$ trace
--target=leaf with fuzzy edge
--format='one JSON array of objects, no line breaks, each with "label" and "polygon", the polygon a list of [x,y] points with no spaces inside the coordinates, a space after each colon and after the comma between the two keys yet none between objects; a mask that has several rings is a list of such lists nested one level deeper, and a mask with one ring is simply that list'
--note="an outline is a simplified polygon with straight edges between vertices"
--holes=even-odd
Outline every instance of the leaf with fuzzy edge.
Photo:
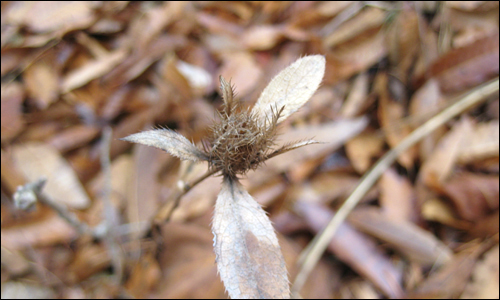
[{"label": "leaf with fuzzy edge", "polygon": [[234,89],[231,84],[231,82],[227,82],[222,76],[219,76],[220,84],[220,89],[222,93],[222,97],[224,101],[224,110],[227,116],[231,115],[235,111],[237,104],[234,98]]},{"label": "leaf with fuzzy edge", "polygon": [[293,143],[288,143],[285,145],[276,150],[270,154],[265,158],[266,160],[276,156],[287,152],[304,146],[314,144],[320,144],[322,143],[314,140],[304,140],[306,141],[302,141]]},{"label": "leaf with fuzzy edge", "polygon": [[271,109],[285,107],[279,118],[278,123],[282,121],[297,110],[310,99],[319,86],[323,78],[325,70],[325,57],[321,55],[311,55],[299,59],[276,75],[267,86],[262,93],[251,112],[260,116],[263,121],[273,115]]},{"label": "leaf with fuzzy edge", "polygon": [[272,225],[264,210],[246,191],[236,178],[225,177],[216,203],[212,227],[214,238],[214,248],[217,259],[217,265],[218,271],[228,293],[232,299],[245,298],[257,298],[274,299],[290,297],[286,266]]},{"label": "leaf with fuzzy edge", "polygon": [[207,155],[200,150],[182,135],[174,131],[167,129],[158,129],[156,130],[150,130],[130,135],[120,139],[126,141],[155,147],[165,151],[172,155],[184,160],[196,161],[206,160],[208,159]]}]

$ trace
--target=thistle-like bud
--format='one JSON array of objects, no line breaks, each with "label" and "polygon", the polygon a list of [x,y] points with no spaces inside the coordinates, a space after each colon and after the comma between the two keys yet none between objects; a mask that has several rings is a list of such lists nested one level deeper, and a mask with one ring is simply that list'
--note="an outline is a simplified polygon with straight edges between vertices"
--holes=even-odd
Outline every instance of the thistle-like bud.
[{"label": "thistle-like bud", "polygon": [[235,101],[232,87],[221,77],[221,87],[225,102],[225,109],[219,114],[221,121],[212,125],[208,139],[209,145],[208,151],[210,167],[221,171],[223,175],[234,177],[238,174],[242,174],[251,169],[256,169],[266,158],[276,136],[276,127],[280,114],[283,109],[277,110],[272,110],[272,115],[266,118],[265,124],[260,124],[261,117],[252,112],[247,109],[240,109]]}]

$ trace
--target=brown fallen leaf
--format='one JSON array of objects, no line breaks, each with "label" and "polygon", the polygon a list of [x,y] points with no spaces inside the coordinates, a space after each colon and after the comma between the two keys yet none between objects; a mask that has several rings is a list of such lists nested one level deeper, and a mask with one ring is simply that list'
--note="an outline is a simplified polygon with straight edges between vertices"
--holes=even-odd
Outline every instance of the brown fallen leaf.
[{"label": "brown fallen leaf", "polygon": [[389,53],[388,52],[389,58],[394,66],[392,71],[393,75],[403,82],[407,82],[410,70],[413,66],[416,57],[421,50],[420,33],[419,15],[416,8],[417,5],[413,5],[409,3],[401,3],[401,10],[392,22],[390,22],[384,19],[389,25],[387,36]]},{"label": "brown fallen leaf", "polygon": [[494,299],[499,298],[499,246],[497,245],[484,254],[484,259],[477,263],[472,274],[472,281],[467,286],[464,292],[461,296],[461,298],[468,299],[486,299],[490,298]]},{"label": "brown fallen leaf", "polygon": [[80,28],[85,28],[91,25],[94,21],[96,16],[94,14],[93,9],[96,4],[87,2],[65,2],[43,3],[19,2],[9,8],[7,16],[11,22],[24,24],[29,27],[32,31],[40,33],[43,32],[61,30],[63,33]]},{"label": "brown fallen leaf", "polygon": [[348,219],[355,227],[376,237],[383,240],[399,251],[410,259],[416,261],[424,266],[441,265],[449,261],[452,255],[451,250],[432,234],[407,221],[394,221],[387,218],[379,209],[364,208],[358,209],[352,212]]},{"label": "brown fallen leaf", "polygon": [[[374,242],[354,229],[348,223],[343,223],[330,243],[328,249],[334,253],[338,258],[347,264],[375,285],[387,296],[397,298],[403,297],[403,292],[401,284],[402,273],[392,263],[376,246]],[[297,201],[294,207],[295,212],[302,216],[314,233],[318,233],[325,227],[329,220],[333,217],[333,213],[325,206],[302,201]]]},{"label": "brown fallen leaf", "polygon": [[27,91],[33,100],[40,109],[44,109],[46,108],[58,99],[59,93],[59,76],[58,71],[54,64],[47,60],[40,60],[31,65],[23,74],[23,79],[25,83]]},{"label": "brown fallen leaf", "polygon": [[52,245],[58,243],[68,242],[77,237],[77,233],[73,227],[55,213],[51,213],[42,219],[30,224],[24,224],[17,226],[1,229],[1,241],[2,247],[5,247],[10,250],[21,250],[27,247],[35,247]]},{"label": "brown fallen leaf", "polygon": [[351,90],[342,107],[340,113],[342,117],[348,118],[352,118],[358,116],[364,110],[367,103],[368,97],[369,79],[368,74],[365,72],[358,75],[355,79],[351,88]]},{"label": "brown fallen leaf", "polygon": [[336,149],[342,145],[346,141],[360,133],[367,125],[367,119],[363,117],[359,117],[361,118],[341,120],[319,125],[315,125],[289,130],[278,137],[283,141],[296,140],[303,140],[314,136],[314,139],[322,143],[311,147],[302,147],[292,152],[286,153],[275,158],[269,160],[263,168],[269,171],[273,170],[273,172],[286,170],[290,165],[306,159],[318,157]]},{"label": "brown fallen leaf", "polygon": [[486,175],[470,173],[460,173],[442,185],[443,192],[450,198],[456,208],[457,213],[466,220],[473,221],[479,220],[495,210],[499,208],[499,187],[498,183],[499,177],[498,175]]},{"label": "brown fallen leaf", "polygon": [[421,206],[421,214],[424,219],[429,221],[438,222],[458,229],[465,230],[470,230],[471,227],[476,228],[476,224],[473,225],[472,223],[464,221],[458,218],[452,207],[447,203],[440,199],[436,198],[432,198],[425,201]]},{"label": "brown fallen leaf", "polygon": [[419,176],[428,187],[435,188],[439,188],[442,183],[452,174],[452,171],[457,161],[460,149],[464,144],[468,143],[468,138],[473,125],[471,120],[468,118],[464,118],[454,126],[446,135],[442,137],[430,156],[423,164],[419,173]]},{"label": "brown fallen leaf", "polygon": [[231,80],[231,84],[238,88],[239,97],[243,97],[249,93],[255,86],[262,75],[262,70],[255,60],[253,56],[245,52],[239,52],[231,54],[224,55],[222,66],[218,73],[222,75],[222,76]]},{"label": "brown fallen leaf", "polygon": [[131,272],[131,276],[125,284],[125,287],[130,294],[136,298],[143,298],[150,294],[151,290],[155,287],[159,280],[161,276],[161,269],[153,255],[150,253],[142,255],[133,268]]},{"label": "brown fallen leaf", "polygon": [[379,61],[383,57],[387,56],[387,51],[386,42],[383,35],[379,33],[379,28],[374,28],[363,33],[363,34],[336,48],[335,52],[330,52],[326,54],[327,60],[327,64],[325,74],[325,83],[333,84],[346,79],[358,73],[366,70]]},{"label": "brown fallen leaf", "polygon": [[369,31],[371,29],[380,27],[384,22],[386,17],[386,13],[382,10],[378,8],[372,7],[368,7],[352,18],[343,24],[337,29],[333,31],[327,36],[324,37],[325,46],[330,47],[334,47],[362,35],[365,31]]},{"label": "brown fallen leaf", "polygon": [[474,126],[468,138],[468,142],[463,145],[459,150],[458,159],[460,163],[469,163],[480,160],[494,157],[498,158],[500,141],[499,134],[500,124],[498,120],[491,120],[493,121],[479,123]]},{"label": "brown fallen leaf", "polygon": [[257,26],[253,28],[246,30],[244,34],[241,38],[242,42],[248,49],[253,50],[266,50],[271,48],[275,46],[283,35],[283,28],[276,26],[266,25],[268,26]]},{"label": "brown fallen leaf", "polygon": [[468,249],[456,254],[446,264],[426,278],[409,295],[412,298],[456,298],[462,293],[471,274],[478,258],[485,250],[485,245],[478,244],[472,246]]},{"label": "brown fallen leaf", "polygon": [[68,267],[67,277],[64,279],[69,283],[75,283],[80,282],[101,271],[110,265],[111,260],[105,246],[96,244],[86,244],[79,247],[75,254],[72,262]]},{"label": "brown fallen leaf", "polygon": [[25,96],[25,92],[21,84],[14,82],[8,85],[1,84],[1,139],[2,143],[16,136],[24,127],[24,119],[22,115],[22,103]]},{"label": "brown fallen leaf", "polygon": [[106,56],[100,58],[92,62],[86,64],[82,67],[74,70],[67,74],[63,80],[61,84],[61,92],[65,93],[69,92],[86,84],[90,81],[94,79],[98,78],[110,72],[110,70],[124,60],[127,55],[127,50],[120,49],[113,52]]},{"label": "brown fallen leaf", "polygon": [[[157,179],[159,173],[164,163],[172,159],[160,151],[151,147],[135,147],[133,159],[133,168],[131,171],[132,180],[126,190],[128,195],[126,204],[127,212],[126,214],[128,222],[133,223],[148,221],[155,215],[159,205],[159,200],[160,184]],[[133,237],[141,237],[141,231],[133,233]]]},{"label": "brown fallen leaf", "polygon": [[347,141],[345,145],[346,153],[354,169],[360,174],[364,174],[374,163],[376,158],[382,155],[384,144],[384,139],[380,136],[376,134],[372,133],[363,133]]},{"label": "brown fallen leaf", "polygon": [[496,75],[498,76],[499,68],[499,60],[498,56],[499,48],[499,37],[498,33],[488,36],[462,48],[453,49],[440,58],[430,67],[429,74],[429,78],[434,77],[440,82],[440,86],[443,91],[450,92],[457,92],[486,81],[492,78]]},{"label": "brown fallen leaf", "polygon": [[47,178],[47,182],[44,188],[44,192],[57,203],[63,204],[72,208],[81,209],[87,208],[90,203],[90,200],[74,171],[67,162],[55,148],[47,144],[35,143],[28,143],[19,145],[12,148],[12,154],[16,165],[24,175],[27,181],[36,181],[43,177]]},{"label": "brown fallen leaf", "polygon": [[485,217],[475,222],[473,228],[469,232],[471,236],[483,238],[488,238],[493,237],[499,233],[499,223],[500,215],[498,209],[496,212]]},{"label": "brown fallen leaf", "polygon": [[[410,100],[410,108],[409,106],[410,115],[413,125],[413,129],[415,129],[425,121],[435,114],[444,107],[444,101],[439,88],[439,84],[435,79],[429,80],[413,94]],[[426,161],[433,151],[441,137],[446,133],[446,128],[442,126],[424,138],[422,140],[419,144],[419,155],[422,161]]]},{"label": "brown fallen leaf", "polygon": [[59,152],[63,153],[76,148],[80,146],[85,145],[95,138],[96,138],[100,131],[98,127],[82,125],[75,125],[59,133],[52,136],[48,143],[56,148]]},{"label": "brown fallen leaf", "polygon": [[4,266],[10,273],[14,275],[21,276],[27,273],[31,269],[30,262],[23,256],[22,251],[14,250],[10,250],[2,245],[1,252],[1,261]]},{"label": "brown fallen leaf", "polygon": [[408,221],[410,222],[418,220],[418,216],[416,213],[417,201],[415,193],[409,180],[405,177],[398,175],[394,169],[390,168],[384,172],[379,182],[380,195],[379,200],[380,205],[385,216],[390,220],[396,222],[401,221],[403,222]]},{"label": "brown fallen leaf", "polygon": [[156,290],[153,294],[155,298],[169,299],[208,298],[222,298],[226,297],[223,285],[217,274],[217,268],[215,264],[215,255],[213,251],[213,237],[208,226],[202,226],[191,223],[176,223],[170,222],[162,226],[163,240],[165,247],[169,249],[158,254],[159,258],[158,261],[162,274]]},{"label": "brown fallen leaf", "polygon": [[[405,109],[402,102],[393,97],[390,90],[390,84],[395,81],[389,77],[387,73],[379,73],[375,81],[375,87],[374,88],[379,97],[378,117],[386,137],[387,142],[390,146],[392,148],[396,147],[404,138],[410,134],[411,130],[408,124],[401,122],[405,114]],[[416,149],[413,147],[398,156],[398,162],[406,168],[409,169],[413,167],[416,156]]]}]

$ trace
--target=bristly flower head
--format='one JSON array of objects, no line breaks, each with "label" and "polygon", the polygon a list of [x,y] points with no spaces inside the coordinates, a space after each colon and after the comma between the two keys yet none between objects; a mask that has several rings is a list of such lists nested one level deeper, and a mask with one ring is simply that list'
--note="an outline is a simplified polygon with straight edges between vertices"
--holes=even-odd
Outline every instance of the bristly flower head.
[{"label": "bristly flower head", "polygon": [[222,189],[216,202],[212,226],[218,271],[230,296],[234,298],[290,298],[286,268],[274,230],[264,211],[242,186],[239,182],[237,176],[257,167],[266,160],[282,153],[307,145],[317,143],[312,140],[304,141],[274,149],[277,125],[307,102],[320,85],[325,69],[325,57],[320,55],[311,55],[299,59],[279,73],[267,86],[252,109],[242,108],[234,98],[233,88],[224,78],[220,77],[221,89],[224,102],[223,110],[219,114],[221,120],[212,126],[210,134],[202,150],[198,148],[183,136],[171,130],[165,129],[151,130],[131,135],[121,140],[157,147],[185,160],[198,161],[207,161],[211,169],[223,175]]},{"label": "bristly flower head", "polygon": [[234,100],[234,91],[230,84],[221,75],[220,80],[224,103],[223,111],[219,112],[220,122],[214,124],[211,128],[208,140],[209,147],[206,151],[209,157],[208,161],[212,169],[220,170],[224,176],[234,177],[238,174],[242,174],[251,169],[256,169],[259,164],[264,161],[270,153],[271,146],[273,146],[276,134],[277,122],[283,109],[272,111],[272,115],[266,118],[264,124],[260,123],[259,115],[247,109],[240,107],[238,103]]}]

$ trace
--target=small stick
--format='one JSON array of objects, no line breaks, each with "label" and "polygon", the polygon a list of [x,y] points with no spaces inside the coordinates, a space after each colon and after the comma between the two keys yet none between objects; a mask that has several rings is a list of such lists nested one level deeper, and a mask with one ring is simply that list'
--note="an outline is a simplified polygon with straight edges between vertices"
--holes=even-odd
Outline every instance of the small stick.
[{"label": "small stick", "polygon": [[194,187],[202,181],[214,174],[219,170],[208,170],[205,174],[194,181],[188,184],[184,184],[179,193],[178,193],[173,201],[169,201],[162,206],[157,214],[155,215],[153,223],[158,225],[169,221],[171,217],[173,212],[178,206],[182,197]]},{"label": "small stick", "polygon": [[27,183],[24,185],[16,187],[18,188],[13,197],[16,207],[23,210],[29,210],[32,208],[36,201],[38,201],[48,206],[52,209],[69,224],[77,230],[80,235],[86,234],[94,236],[93,232],[87,224],[80,221],[78,217],[64,206],[59,204],[52,200],[49,196],[42,192],[43,187],[46,181],[46,178],[41,178],[36,181]]}]

